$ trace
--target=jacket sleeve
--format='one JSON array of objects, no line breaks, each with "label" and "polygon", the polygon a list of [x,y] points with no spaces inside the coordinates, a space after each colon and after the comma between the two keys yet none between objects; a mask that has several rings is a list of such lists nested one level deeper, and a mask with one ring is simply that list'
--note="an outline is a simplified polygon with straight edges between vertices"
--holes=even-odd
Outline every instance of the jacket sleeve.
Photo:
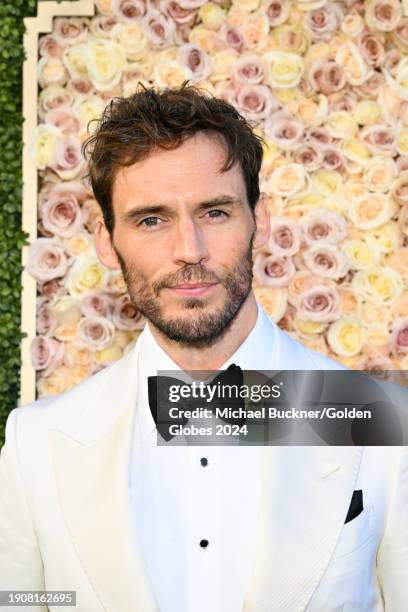
[{"label": "jacket sleeve", "polygon": [[[401,447],[400,461],[395,472],[395,478],[393,484],[386,526],[377,557],[378,573],[384,605],[385,612],[403,612],[407,611],[408,593],[408,447]],[[388,452],[385,447],[384,452]]]},{"label": "jacket sleeve", "polygon": [[[18,450],[18,422],[19,412],[25,408],[13,409],[7,420],[5,444],[1,450],[0,459],[0,591],[13,590],[44,590],[44,577],[42,560],[35,532],[26,500],[24,485],[19,465]],[[20,611],[45,612],[49,610],[47,606],[32,606],[28,607],[23,605],[10,608],[16,612]]]}]

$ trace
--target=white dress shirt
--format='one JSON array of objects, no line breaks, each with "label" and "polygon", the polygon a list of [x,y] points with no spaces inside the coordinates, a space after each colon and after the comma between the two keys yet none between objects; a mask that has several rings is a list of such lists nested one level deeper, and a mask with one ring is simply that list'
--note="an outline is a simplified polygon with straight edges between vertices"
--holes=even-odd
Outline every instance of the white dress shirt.
[{"label": "white dress shirt", "polygon": [[[170,443],[164,446],[158,445],[156,428],[148,403],[147,376],[156,376],[159,370],[181,370],[158,344],[147,323],[139,339],[141,343],[138,370],[138,394],[131,468],[131,489],[136,531],[161,612],[237,612],[241,609],[244,594],[247,589],[253,557],[260,489],[260,447],[240,446],[182,446]],[[272,323],[258,302],[258,314],[255,326],[237,350],[219,369],[224,370],[233,362],[243,369],[264,370],[278,368],[297,369],[295,362],[285,363],[285,345],[295,342]],[[340,365],[312,351],[306,352],[321,360],[320,364],[313,364],[308,367],[332,368]],[[201,465],[202,458],[208,459],[207,465]],[[209,544],[203,548],[204,540]]]}]

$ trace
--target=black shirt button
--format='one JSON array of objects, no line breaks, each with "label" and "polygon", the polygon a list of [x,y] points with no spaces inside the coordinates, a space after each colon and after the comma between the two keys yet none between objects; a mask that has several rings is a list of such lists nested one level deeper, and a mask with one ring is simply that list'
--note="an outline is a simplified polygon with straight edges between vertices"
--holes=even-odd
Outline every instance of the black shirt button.
[{"label": "black shirt button", "polygon": [[204,548],[204,549],[208,546],[209,542],[207,539],[202,539],[200,542],[200,547]]},{"label": "black shirt button", "polygon": [[207,466],[208,464],[208,459],[204,457],[200,459],[200,462],[203,467]]}]

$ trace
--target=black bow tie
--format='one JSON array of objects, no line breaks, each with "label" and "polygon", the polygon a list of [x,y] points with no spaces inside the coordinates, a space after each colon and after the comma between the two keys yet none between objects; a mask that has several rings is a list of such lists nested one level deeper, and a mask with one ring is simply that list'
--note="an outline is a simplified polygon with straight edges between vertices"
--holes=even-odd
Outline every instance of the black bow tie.
[{"label": "black bow tie", "polygon": [[[150,409],[158,431],[167,442],[175,436],[169,432],[170,425],[186,425],[188,418],[183,415],[176,418],[171,418],[169,412],[170,408],[177,407],[180,411],[206,407],[212,409],[211,403],[207,404],[206,400],[201,397],[189,397],[185,398],[181,397],[176,404],[170,401],[170,387],[174,385],[186,387],[192,386],[179,379],[165,376],[150,376],[148,379],[148,398]],[[211,381],[211,386],[220,383],[220,386],[227,385],[235,385],[240,389],[243,384],[243,374],[241,368],[235,364],[231,364],[226,371],[222,372]],[[226,406],[233,406],[234,409],[245,407],[243,398],[238,397],[225,399]],[[226,418],[222,418],[223,421],[234,425],[242,426],[246,420],[245,418],[232,419]],[[217,398],[217,406],[222,407],[222,398]]]}]

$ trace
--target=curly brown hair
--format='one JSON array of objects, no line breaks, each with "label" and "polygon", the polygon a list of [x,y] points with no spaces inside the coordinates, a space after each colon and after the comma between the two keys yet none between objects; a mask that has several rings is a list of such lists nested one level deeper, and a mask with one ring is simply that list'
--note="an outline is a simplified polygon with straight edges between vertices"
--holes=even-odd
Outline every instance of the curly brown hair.
[{"label": "curly brown hair", "polygon": [[263,155],[262,138],[256,134],[245,118],[230,104],[185,82],[178,88],[147,88],[141,83],[136,93],[126,98],[114,98],[107,106],[97,124],[96,131],[83,143],[83,153],[88,162],[89,176],[95,197],[101,208],[106,227],[112,236],[114,225],[114,217],[112,203],[112,194],[113,184],[117,171],[122,167],[129,166],[145,158],[156,148],[175,149],[185,140],[198,132],[216,133],[222,137],[227,146],[228,155],[220,172],[228,171],[237,161],[240,165],[245,183],[248,204],[253,212],[259,198],[259,175]]}]

